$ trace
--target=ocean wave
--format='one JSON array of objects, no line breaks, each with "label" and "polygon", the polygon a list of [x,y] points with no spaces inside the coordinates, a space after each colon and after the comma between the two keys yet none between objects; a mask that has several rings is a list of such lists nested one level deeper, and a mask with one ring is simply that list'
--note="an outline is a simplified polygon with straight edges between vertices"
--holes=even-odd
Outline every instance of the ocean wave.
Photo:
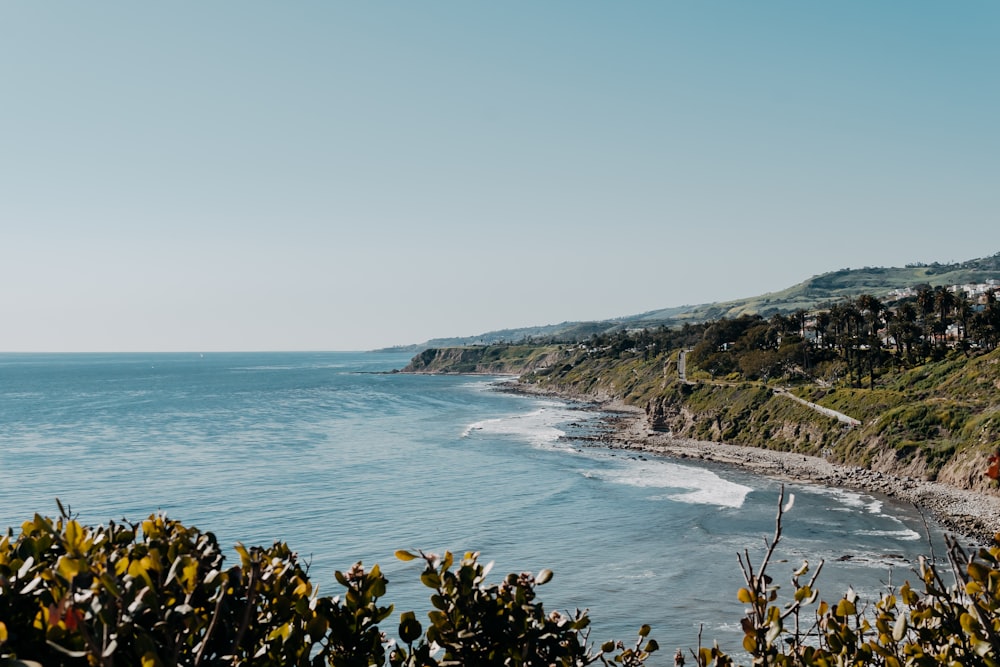
[{"label": "ocean wave", "polygon": [[840,488],[815,486],[809,488],[814,494],[834,496],[836,501],[840,503],[841,507],[830,508],[834,511],[850,511],[863,510],[869,514],[883,516],[884,505],[882,501],[866,494],[850,490]]},{"label": "ocean wave", "polygon": [[921,534],[914,530],[907,528],[896,530],[861,530],[855,531],[857,534],[876,537],[887,537],[899,539],[905,541],[913,541],[922,539]]},{"label": "ocean wave", "polygon": [[495,436],[507,436],[519,438],[535,446],[552,446],[567,434],[559,426],[571,421],[579,415],[557,403],[544,405],[531,412],[481,420],[468,425],[461,434],[465,438],[480,434]]},{"label": "ocean wave", "polygon": [[679,464],[664,460],[649,459],[645,460],[640,459],[626,461],[608,469],[587,471],[589,475],[610,482],[644,488],[670,489],[675,491],[654,496],[651,500],[665,500],[693,504],[705,504],[736,508],[742,506],[751,488],[722,478],[710,470]]}]

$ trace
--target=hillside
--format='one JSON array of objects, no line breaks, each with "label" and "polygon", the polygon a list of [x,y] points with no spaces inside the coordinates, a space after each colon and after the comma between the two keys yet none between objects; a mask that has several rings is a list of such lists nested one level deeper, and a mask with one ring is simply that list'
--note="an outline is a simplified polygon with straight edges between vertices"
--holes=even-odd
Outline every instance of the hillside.
[{"label": "hillside", "polygon": [[789,313],[799,309],[812,310],[820,305],[865,294],[883,298],[894,290],[925,284],[932,287],[1000,280],[1000,253],[990,257],[949,265],[934,264],[893,268],[867,267],[860,269],[844,269],[815,276],[784,290],[739,300],[694,306],[684,309],[666,309],[622,319],[629,323],[650,321],[658,323],[667,322],[675,324],[686,322],[696,323],[725,317],[734,318],[744,314],[759,314],[766,317],[774,313]]},{"label": "hillside", "polygon": [[[427,350],[416,357],[405,370],[412,372],[496,372],[520,374],[522,383],[550,392],[600,402],[612,401],[645,410],[649,429],[686,437],[824,457],[833,462],[898,476],[941,481],[958,488],[986,490],[988,480],[983,475],[986,457],[1000,440],[1000,302],[993,300],[972,319],[963,340],[948,340],[937,333],[952,314],[929,311],[912,324],[907,345],[878,339],[875,332],[900,321],[890,310],[858,311],[857,304],[877,303],[864,296],[832,311],[833,320],[823,337],[803,338],[799,318],[747,316],[672,329],[622,331],[593,337],[587,344],[511,345]],[[858,314],[864,313],[869,333],[858,329]],[[830,416],[829,411],[841,412],[842,420]],[[938,296],[947,290],[925,290]]]},{"label": "hillside", "polygon": [[502,345],[436,348],[430,348],[417,354],[402,372],[440,374],[453,373],[507,375],[519,375],[548,367],[562,357],[562,349],[558,346],[521,345]]},{"label": "hillside", "polygon": [[678,326],[685,323],[696,324],[723,318],[733,318],[746,314],[770,315],[776,313],[787,314],[800,309],[811,310],[829,303],[863,294],[871,294],[881,299],[894,290],[921,285],[939,286],[1000,280],[1000,252],[991,256],[952,264],[920,264],[900,268],[867,267],[859,269],[843,269],[818,275],[783,290],[732,301],[670,307],[609,320],[575,322],[493,331],[469,337],[436,338],[420,344],[389,348],[393,351],[419,352],[423,349],[520,342],[528,340],[559,342],[581,342],[596,334],[606,334],[637,327]]}]

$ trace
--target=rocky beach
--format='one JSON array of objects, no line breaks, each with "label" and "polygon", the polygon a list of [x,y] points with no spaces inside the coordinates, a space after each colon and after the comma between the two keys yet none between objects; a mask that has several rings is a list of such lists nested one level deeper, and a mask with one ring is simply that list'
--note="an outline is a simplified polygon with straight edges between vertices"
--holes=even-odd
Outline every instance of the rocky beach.
[{"label": "rocky beach", "polygon": [[[908,477],[899,477],[860,467],[838,465],[820,457],[717,442],[675,437],[669,433],[651,430],[643,411],[615,400],[588,404],[604,414],[605,432],[595,438],[602,446],[684,459],[693,459],[716,462],[735,466],[776,479],[860,490],[914,505],[923,513],[932,517],[949,530],[975,544],[990,544],[996,534],[1000,533],[1000,494],[962,489],[950,485]],[[502,384],[503,390],[518,393],[550,395],[587,402],[587,397],[554,394],[514,381]]]}]

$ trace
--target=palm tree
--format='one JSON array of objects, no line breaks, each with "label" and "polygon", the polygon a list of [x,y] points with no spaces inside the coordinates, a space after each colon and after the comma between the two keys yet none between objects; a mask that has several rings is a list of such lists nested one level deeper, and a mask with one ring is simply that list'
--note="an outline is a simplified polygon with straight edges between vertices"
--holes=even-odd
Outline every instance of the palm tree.
[{"label": "palm tree", "polygon": [[921,317],[924,338],[926,342],[930,342],[932,337],[932,333],[933,322],[936,311],[935,295],[932,289],[928,286],[922,286],[918,292],[916,299],[917,308]]},{"label": "palm tree", "polygon": [[867,348],[866,358],[868,363],[869,384],[870,389],[874,387],[874,370],[876,361],[881,359],[881,341],[879,334],[883,320],[882,315],[885,308],[880,300],[869,294],[863,294],[858,297],[857,302],[861,319],[866,326],[861,338]]},{"label": "palm tree", "polygon": [[816,314],[816,334],[821,347],[825,348],[827,344],[826,338],[827,332],[831,324],[831,315],[829,311],[822,311]]},{"label": "palm tree", "polygon": [[955,303],[955,294],[945,287],[938,286],[934,290],[935,307],[939,317],[939,325],[937,328],[941,333],[943,341],[946,332],[951,320],[950,315]]},{"label": "palm tree", "polygon": [[966,294],[963,292],[955,295],[954,310],[956,317],[961,323],[961,327],[962,331],[961,336],[962,340],[966,341],[968,337],[968,324],[973,312],[972,305]]},{"label": "palm tree", "polygon": [[[905,348],[907,357],[912,357],[912,346],[920,332],[917,322],[918,317],[917,310],[913,302],[907,301],[901,304],[897,309],[895,317],[895,323],[898,331],[897,338],[897,343],[901,343]],[[901,349],[897,346],[897,350]]]}]

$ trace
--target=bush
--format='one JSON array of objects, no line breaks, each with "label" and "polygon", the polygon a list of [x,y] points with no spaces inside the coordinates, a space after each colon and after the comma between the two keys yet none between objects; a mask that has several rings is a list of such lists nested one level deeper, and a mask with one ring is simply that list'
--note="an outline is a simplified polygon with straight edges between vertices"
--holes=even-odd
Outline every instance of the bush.
[{"label": "bush", "polygon": [[[139,665],[146,667],[185,665],[338,666],[442,667],[446,665],[581,666],[596,663],[640,667],[658,647],[644,625],[634,646],[612,641],[596,648],[588,644],[586,612],[546,613],[535,589],[551,578],[551,572],[509,574],[497,584],[485,583],[490,570],[471,552],[461,558],[397,551],[400,560],[424,560],[421,581],[433,591],[426,630],[411,611],[401,614],[397,640],[389,641],[379,626],[394,610],[380,603],[388,583],[376,564],[368,571],[359,563],[335,577],[345,590],[341,598],[318,597],[295,553],[281,542],[268,549],[237,546],[241,564],[226,569],[214,536],[155,514],[139,524],[123,523],[92,528],[81,525],[61,508],[57,520],[37,516],[0,540],[0,665]],[[832,604],[820,600],[816,583],[823,564],[804,563],[791,576],[791,597],[784,603],[768,570],[781,534],[785,503],[783,490],[779,498],[775,532],[756,568],[747,550],[737,556],[746,584],[736,594],[746,607],[742,648],[752,665],[784,667],[929,667],[939,665],[994,667],[1000,663],[1000,545],[969,552],[948,537],[947,560],[953,582],[947,584],[933,559],[922,559],[914,572],[919,586],[907,583],[868,605],[850,590]],[[699,647],[689,652],[698,667],[735,665],[734,658],[717,646]],[[685,653],[678,651],[674,665],[684,665]]]},{"label": "bush", "polygon": [[[476,554],[466,554],[453,571],[454,558],[421,554],[426,564],[421,580],[434,591],[426,635],[411,611],[401,615],[400,642],[389,642],[379,626],[394,610],[380,603],[388,583],[377,564],[367,571],[360,563],[334,576],[345,592],[339,597],[318,597],[299,558],[282,542],[269,548],[236,546],[241,564],[226,568],[215,536],[156,514],[141,522],[91,527],[83,526],[61,507],[56,520],[38,515],[23,524],[16,539],[11,529],[0,541],[0,665],[19,664],[165,667],[177,665],[217,665],[366,667],[390,662],[393,666],[478,665],[585,665],[597,662],[639,666],[656,647],[644,626],[634,648],[613,641],[597,650],[587,644],[588,614],[546,614],[534,591],[551,577],[551,573],[510,575],[497,585],[485,584],[488,569],[480,565]],[[417,557],[407,552],[397,553],[403,560]]]}]

